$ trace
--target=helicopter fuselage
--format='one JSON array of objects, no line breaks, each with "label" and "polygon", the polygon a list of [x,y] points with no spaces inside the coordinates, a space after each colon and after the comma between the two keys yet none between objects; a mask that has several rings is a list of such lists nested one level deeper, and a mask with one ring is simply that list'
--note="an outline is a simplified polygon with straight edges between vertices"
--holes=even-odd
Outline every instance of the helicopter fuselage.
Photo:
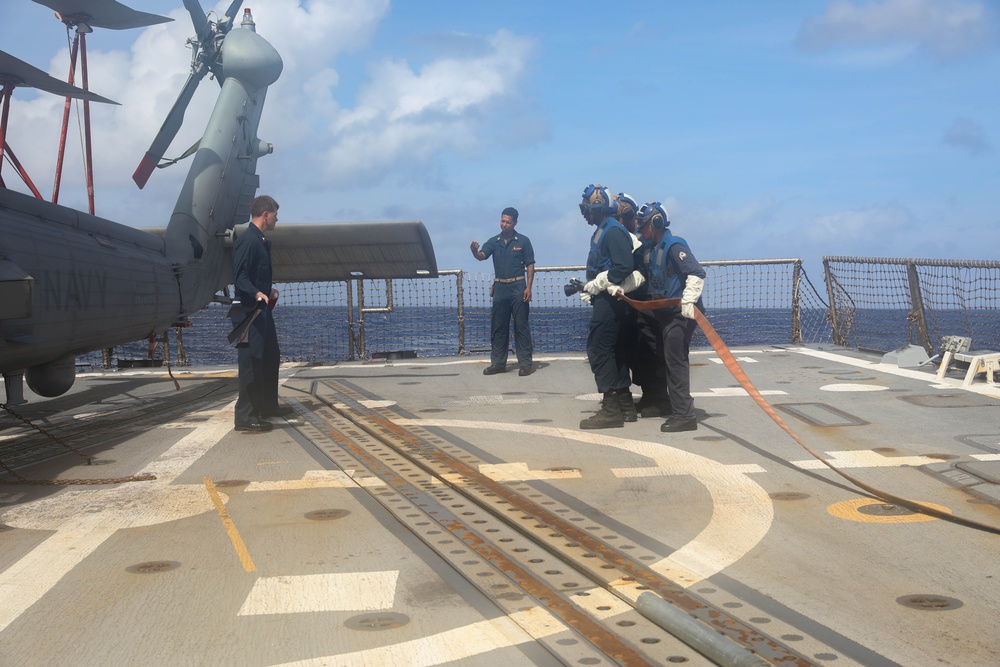
[{"label": "helicopter fuselage", "polygon": [[163,237],[8,190],[0,189],[0,369],[7,383],[8,404],[20,402],[20,375],[23,371],[31,389],[42,396],[57,396],[68,390],[74,381],[74,355],[154,336],[210,303],[228,279],[226,240],[234,225],[249,220],[250,204],[258,188],[257,159],[271,151],[271,146],[256,137],[267,87],[279,77],[283,63],[274,48],[254,31],[245,28],[228,31],[221,47],[221,89],[213,112],[195,154]]}]

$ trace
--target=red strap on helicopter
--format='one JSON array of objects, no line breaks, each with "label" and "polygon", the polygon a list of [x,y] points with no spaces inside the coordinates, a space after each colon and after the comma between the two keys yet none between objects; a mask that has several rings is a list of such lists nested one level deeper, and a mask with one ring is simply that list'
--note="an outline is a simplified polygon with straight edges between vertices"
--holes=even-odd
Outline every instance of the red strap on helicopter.
[{"label": "red strap on helicopter", "polygon": [[[694,312],[696,321],[711,345],[726,367],[741,386],[767,415],[796,442],[814,457],[840,476],[874,496],[887,502],[927,515],[1000,535],[1000,527],[989,525],[949,513],[930,506],[882,491],[868,485],[840,470],[807,445],[784,421],[772,406],[764,399],[714,328],[699,309],[695,307]],[[633,300],[623,295],[619,297],[635,309],[641,311],[652,311],[680,305],[682,299],[676,298],[641,301]]]}]

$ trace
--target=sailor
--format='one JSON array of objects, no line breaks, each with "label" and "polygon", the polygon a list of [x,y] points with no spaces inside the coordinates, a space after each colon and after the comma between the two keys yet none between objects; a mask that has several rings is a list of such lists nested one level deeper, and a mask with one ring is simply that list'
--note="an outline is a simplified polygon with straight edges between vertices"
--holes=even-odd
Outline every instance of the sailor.
[{"label": "sailor", "polygon": [[[671,414],[670,402],[666,384],[666,374],[660,326],[654,313],[649,311],[637,311],[636,343],[631,365],[633,382],[643,390],[635,406],[641,418],[665,418]],[[642,244],[633,253],[636,268],[643,276],[647,282],[629,297],[638,300],[649,300],[650,259],[654,246],[651,222],[656,217],[659,226],[664,227],[670,223],[667,211],[655,201],[639,206],[636,218],[636,235]]]},{"label": "sailor", "polygon": [[[635,254],[642,245],[640,238],[636,233],[636,219],[638,206],[634,198],[625,193],[619,193],[613,197],[617,205],[617,211],[614,216],[630,234],[633,256],[633,265],[635,265]],[[634,343],[638,338],[638,320],[636,311],[628,309],[623,325],[623,340],[632,341],[633,345],[627,345],[625,351],[627,363],[631,373],[632,383],[639,384],[637,378],[642,377],[643,369],[637,368],[637,350]],[[638,411],[629,387],[620,397],[620,401],[624,422],[637,422]],[[632,298],[639,298],[638,290],[627,294]]]},{"label": "sailor", "polygon": [[510,334],[510,322],[513,317],[515,336],[515,350],[519,367],[519,376],[527,376],[533,372],[533,345],[529,323],[529,305],[531,300],[535,260],[531,243],[527,236],[516,232],[519,211],[510,206],[502,211],[500,222],[501,233],[485,242],[482,246],[476,241],[472,241],[470,248],[474,257],[481,262],[493,256],[495,277],[491,290],[492,301],[491,322],[491,365],[482,371],[486,376],[504,372],[506,368]]},{"label": "sailor", "polygon": [[627,321],[630,316],[628,304],[616,297],[625,291],[620,284],[633,273],[632,235],[614,216],[618,213],[619,202],[612,198],[607,188],[599,184],[591,184],[584,189],[580,210],[588,224],[597,227],[592,237],[587,263],[587,282],[583,290],[591,296],[592,310],[587,343],[588,358],[599,391],[602,395],[601,409],[594,415],[581,421],[580,429],[597,429],[623,427],[625,418],[624,405],[633,406],[630,390],[631,382],[628,365],[628,351],[634,342],[627,339]]},{"label": "sailor", "polygon": [[[255,198],[251,205],[251,221],[246,231],[238,236],[233,246],[233,268],[235,295],[244,313],[258,310],[247,331],[247,344],[238,346],[239,393],[235,408],[235,431],[260,432],[270,430],[271,426],[265,418],[279,413],[277,398],[280,354],[272,312],[279,291],[272,286],[271,242],[264,235],[274,230],[278,217],[278,204],[271,196],[262,195]],[[234,325],[238,325],[243,316],[234,309],[231,313]]]},{"label": "sailor", "polygon": [[706,274],[684,239],[672,235],[668,228],[670,222],[668,214],[659,202],[650,202],[644,216],[649,219],[642,227],[645,238],[651,241],[649,290],[651,299],[681,298],[681,305],[653,311],[660,330],[666,373],[666,382],[671,413],[659,429],[663,432],[682,432],[697,430],[693,399],[690,393],[690,377],[689,354],[691,340],[696,327],[694,308],[704,313],[704,306],[701,298]]}]

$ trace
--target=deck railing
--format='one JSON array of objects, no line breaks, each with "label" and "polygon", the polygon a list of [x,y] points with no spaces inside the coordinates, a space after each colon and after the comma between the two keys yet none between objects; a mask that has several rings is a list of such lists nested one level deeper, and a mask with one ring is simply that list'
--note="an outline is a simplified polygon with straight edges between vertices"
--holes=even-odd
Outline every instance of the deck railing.
[{"label": "deck railing", "polygon": [[[824,257],[824,294],[811,283],[800,259],[731,260],[702,262],[707,275],[704,297],[711,323],[729,345],[834,344],[886,352],[908,344],[919,344],[931,354],[943,335],[971,336],[976,349],[1000,349],[1000,262]],[[321,363],[398,356],[450,356],[489,352],[492,274],[449,270],[434,278],[283,284],[276,319],[283,360]],[[562,288],[572,278],[584,278],[583,266],[536,268],[530,319],[536,354],[585,351],[590,309],[575,295],[566,297]],[[194,315],[188,328],[174,330],[157,354],[179,365],[234,364],[236,351],[226,344],[226,306],[214,304]],[[147,340],[114,349],[114,354],[91,353],[81,360],[97,367],[118,360],[148,357]],[[693,345],[708,345],[699,332]]]}]

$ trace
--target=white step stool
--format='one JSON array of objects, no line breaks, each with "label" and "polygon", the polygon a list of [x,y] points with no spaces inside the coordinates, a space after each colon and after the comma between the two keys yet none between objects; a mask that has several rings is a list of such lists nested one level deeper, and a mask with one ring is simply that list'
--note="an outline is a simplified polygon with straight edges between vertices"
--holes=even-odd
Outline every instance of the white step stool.
[{"label": "white step stool", "polygon": [[937,375],[938,380],[943,379],[952,361],[969,362],[969,367],[963,382],[963,386],[971,385],[977,373],[984,372],[986,381],[992,384],[998,383],[996,377],[1000,372],[1000,352],[985,350],[975,350],[977,351],[959,352],[945,351]]}]

